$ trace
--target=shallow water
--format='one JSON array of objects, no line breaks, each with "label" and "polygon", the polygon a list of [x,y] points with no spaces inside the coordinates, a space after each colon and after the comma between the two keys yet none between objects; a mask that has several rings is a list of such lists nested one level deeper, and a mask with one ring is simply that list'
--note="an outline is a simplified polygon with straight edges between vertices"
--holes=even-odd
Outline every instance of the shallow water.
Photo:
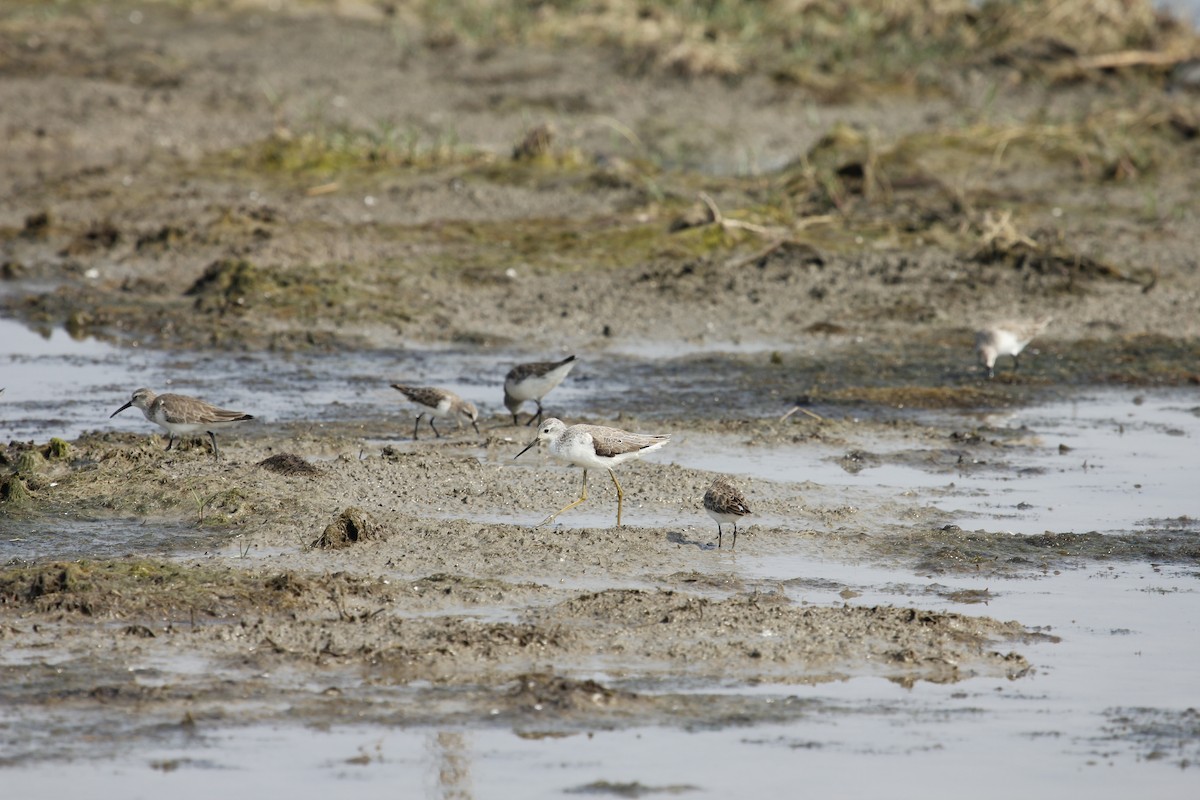
[{"label": "shallow water", "polygon": [[[133,797],[202,797],[223,789],[242,795],[256,786],[284,789],[293,797],[321,797],[352,784],[362,797],[404,796],[555,797],[603,782],[651,787],[690,787],[709,796],[738,797],[750,775],[755,791],[791,797],[799,780],[808,792],[853,796],[928,797],[969,788],[973,797],[1007,799],[1022,786],[1099,798],[1180,797],[1195,785],[1194,769],[1180,769],[1180,761],[1200,757],[1198,740],[1164,735],[1131,740],[1114,737],[1112,729],[1119,716],[1153,720],[1157,709],[1181,714],[1196,701],[1193,666],[1200,655],[1200,582],[1196,575],[1138,565],[1116,569],[1102,567],[1004,583],[989,606],[961,606],[926,596],[909,600],[866,587],[917,581],[902,572],[816,565],[808,570],[865,589],[855,603],[895,602],[1024,620],[1063,638],[1061,642],[1022,645],[1036,672],[1017,681],[978,678],[947,685],[919,683],[910,688],[872,677],[808,686],[731,687],[747,704],[803,702],[806,713],[792,723],[686,731],[664,725],[545,737],[487,726],[445,730],[366,726],[315,730],[301,726],[260,725],[226,729],[206,724],[201,735],[172,737],[134,748],[106,743],[102,756],[44,769],[34,765],[5,769],[6,787],[22,796],[66,790],[85,781],[95,792]],[[806,593],[807,602],[843,602],[830,591]],[[970,581],[945,581],[943,587],[974,587]],[[707,685],[695,691],[724,691]],[[537,731],[536,720],[522,730]]]},{"label": "shallow water", "polygon": [[[448,347],[415,347],[337,352],[207,354],[122,348],[92,339],[73,339],[60,329],[39,333],[11,320],[0,320],[0,407],[0,438],[44,441],[53,436],[70,439],[90,430],[156,430],[134,410],[109,419],[137,387],[195,395],[216,404],[253,413],[261,423],[368,421],[372,426],[367,434],[408,439],[418,409],[390,387],[391,382],[440,386],[478,404],[482,418],[508,418],[502,403],[504,374],[516,363],[559,358],[564,354]],[[585,357],[546,401],[546,414],[571,418],[586,414],[612,418],[623,413],[661,408],[662,393],[669,393],[678,408],[701,410],[727,403],[729,391],[720,373],[705,362],[687,358],[660,361],[632,355],[606,354],[601,358]],[[773,415],[787,409],[784,399],[770,394],[744,409],[751,416]],[[521,412],[524,420],[536,407],[528,402]]]},{"label": "shallow water", "polygon": [[198,526],[174,521],[131,519],[88,519],[65,516],[57,519],[38,518],[31,520],[0,516],[0,565],[14,561],[112,558],[134,553],[141,555],[167,555],[221,548],[230,537],[224,532],[215,533]]},{"label": "shallow water", "polygon": [[1131,531],[1167,519],[1200,513],[1200,500],[1194,494],[1195,449],[1200,435],[1199,397],[1190,392],[1149,393],[1124,390],[1091,391],[1070,402],[1059,402],[984,416],[988,426],[1029,432],[1037,441],[1034,447],[1013,447],[994,455],[1008,463],[995,469],[970,468],[948,474],[885,461],[889,450],[898,447],[876,441],[871,450],[884,458],[884,463],[850,474],[836,462],[844,451],[809,447],[741,447],[732,438],[715,444],[707,437],[682,440],[670,451],[678,464],[752,478],[781,481],[811,481],[829,489],[869,487],[899,497],[911,492],[915,503],[932,502],[954,516],[954,522],[964,528],[1029,534],[1047,531],[1098,532]]},{"label": "shallow water", "polygon": [[[50,795],[87,785],[99,795],[200,797],[224,790],[242,795],[260,786],[301,799],[353,787],[357,796],[559,797],[606,781],[723,797],[753,791],[791,796],[800,781],[807,792],[855,796],[930,797],[955,791],[995,799],[1033,788],[1098,797],[1178,797],[1193,789],[1200,746],[1156,721],[1163,714],[1189,731],[1186,710],[1197,705],[1193,668],[1200,658],[1200,572],[1193,565],[1081,560],[1078,568],[1001,578],[928,574],[896,564],[845,563],[798,550],[755,548],[752,530],[735,551],[712,551],[712,570],[783,588],[799,603],[908,605],[1019,620],[1062,639],[1014,646],[1034,664],[1034,673],[1015,681],[975,678],[948,685],[904,685],[867,677],[810,686],[629,686],[638,691],[731,692],[749,704],[804,701],[806,712],[795,722],[687,731],[663,724],[565,736],[527,736],[483,720],[466,730],[371,726],[315,730],[299,725],[206,726],[196,735],[71,740],[88,720],[61,720],[62,735],[26,744],[56,759],[52,770],[39,760],[4,769],[4,786],[16,796]],[[995,464],[952,471],[892,457],[913,445],[898,439],[863,443],[880,461],[853,474],[840,467],[840,450],[818,446],[748,446],[735,436],[688,434],[646,460],[733,473],[744,481],[811,481],[824,497],[872,497],[887,508],[937,506],[963,527],[1021,534],[1048,530],[1129,534],[1198,513],[1192,453],[1200,428],[1194,392],[1088,391],[1072,400],[989,415],[963,414],[960,424],[1018,431],[1021,444],[1000,448]],[[0,425],[9,438],[45,440],[98,427],[150,432],[141,415],[105,419],[139,385],[176,389],[256,412],[267,422],[372,419],[402,440],[410,434],[411,410],[386,384],[402,378],[448,386],[499,414],[498,386],[508,365],[530,354],[466,352],[451,348],[324,355],[207,356],[125,350],[56,333],[44,338],[10,322],[0,322]],[[64,520],[60,523],[0,521],[0,560],[208,550],[229,557],[266,557],[187,525],[145,527],[139,520]],[[648,403],[662,386],[697,410],[726,390],[704,358],[632,355],[585,359],[552,399],[551,414],[598,413],[595,404]],[[701,543],[716,538],[705,516],[643,512],[632,504],[624,509],[627,522],[677,530]],[[563,524],[609,525],[615,510],[608,485]],[[198,667],[181,654],[178,662],[132,665],[141,680],[168,684]],[[763,417],[779,414],[778,397],[761,397],[743,413]],[[1114,734],[1122,716],[1147,721],[1140,736]],[[0,709],[0,727],[14,730],[30,724],[11,709]],[[812,519],[765,520],[761,524],[820,529]],[[984,592],[988,603],[955,602],[966,592]]]}]

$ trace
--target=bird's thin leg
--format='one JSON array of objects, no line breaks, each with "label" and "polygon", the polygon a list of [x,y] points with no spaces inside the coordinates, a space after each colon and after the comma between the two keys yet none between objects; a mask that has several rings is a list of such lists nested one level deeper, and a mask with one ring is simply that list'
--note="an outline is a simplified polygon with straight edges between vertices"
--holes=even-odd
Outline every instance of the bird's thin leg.
[{"label": "bird's thin leg", "polygon": [[540,527],[546,525],[551,522],[562,513],[575,507],[587,500],[587,470],[583,470],[583,479],[581,496],[571,503],[549,516],[535,527]]},{"label": "bird's thin leg", "polygon": [[215,433],[211,431],[207,431],[212,445],[214,458],[220,460],[220,453],[216,442]]},{"label": "bird's thin leg", "polygon": [[441,434],[437,429],[434,423],[435,422],[435,418],[432,414],[428,416],[431,429],[433,430],[436,438],[441,438]]},{"label": "bird's thin leg", "polygon": [[543,408],[540,400],[536,400],[537,404],[537,411],[536,415],[532,416],[528,422],[527,420],[526,426],[530,426],[536,418],[539,427],[543,417]]},{"label": "bird's thin leg", "polygon": [[722,531],[722,525],[718,522],[718,548],[720,549],[722,545],[722,540],[723,536]]},{"label": "bird's thin leg", "polygon": [[737,523],[735,520],[733,523],[734,530],[733,541],[731,545],[731,550],[736,549],[737,527]]},{"label": "bird's thin leg", "polygon": [[424,415],[423,411],[422,413],[418,414],[416,418],[414,423],[413,438],[414,442],[418,440],[418,428],[420,420]]},{"label": "bird's thin leg", "polygon": [[512,412],[513,420],[513,426],[519,425],[519,416],[517,410]]},{"label": "bird's thin leg", "polygon": [[175,439],[174,434],[169,434],[168,443],[167,448],[166,446],[165,451],[170,451],[174,445]]},{"label": "bird's thin leg", "polygon": [[617,479],[614,471],[610,469],[609,472],[617,491],[618,499],[617,522],[617,527],[621,528],[621,520],[623,500],[623,490]]}]

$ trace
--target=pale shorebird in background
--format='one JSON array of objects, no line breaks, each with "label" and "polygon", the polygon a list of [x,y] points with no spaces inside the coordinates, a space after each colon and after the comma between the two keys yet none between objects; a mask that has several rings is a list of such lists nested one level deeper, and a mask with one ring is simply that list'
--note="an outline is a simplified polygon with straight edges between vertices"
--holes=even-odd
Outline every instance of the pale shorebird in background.
[{"label": "pale shorebird in background", "polygon": [[738,520],[751,513],[744,496],[727,476],[718,476],[709,487],[703,498],[703,506],[709,514],[718,524],[718,547],[722,547],[722,524],[733,524],[733,541],[730,549],[736,548],[737,528]]},{"label": "pale shorebird in background", "polygon": [[538,526],[548,524],[562,513],[575,507],[587,500],[587,472],[588,468],[607,469],[612,479],[618,495],[617,527],[621,527],[623,491],[613,469],[621,463],[638,458],[667,444],[670,435],[652,435],[628,432],[610,427],[582,424],[568,426],[556,417],[542,423],[536,438],[513,458],[519,457],[540,442],[546,442],[552,456],[583,468],[582,492],[579,498],[546,518]]},{"label": "pale shorebird in background", "polygon": [[431,387],[414,387],[397,384],[390,385],[402,393],[411,401],[426,408],[418,414],[414,423],[413,440],[417,440],[419,421],[424,416],[428,416],[430,426],[437,437],[441,436],[434,423],[435,419],[454,416],[457,422],[461,416],[470,421],[477,434],[480,433],[477,423],[478,412],[476,406],[448,390]]},{"label": "pale shorebird in background", "polygon": [[169,439],[166,450],[171,450],[177,437],[186,434],[205,433],[209,435],[215,459],[221,456],[216,442],[215,431],[230,427],[240,422],[252,420],[253,416],[242,412],[223,409],[193,397],[171,393],[159,395],[147,388],[138,388],[130,400],[110,415],[110,419],[132,406],[141,410],[145,418],[168,431]]},{"label": "pale shorebird in background", "polygon": [[975,346],[981,363],[987,370],[989,379],[995,377],[995,364],[999,356],[1007,355],[1013,357],[1013,372],[1019,368],[1019,355],[1032,340],[1043,332],[1053,318],[1044,316],[1033,320],[1012,320],[997,322],[977,331],[975,335]]},{"label": "pale shorebird in background", "polygon": [[539,362],[520,364],[512,368],[506,376],[504,386],[504,404],[513,416],[513,425],[519,424],[518,412],[523,403],[533,399],[537,404],[537,412],[526,424],[532,424],[535,419],[541,424],[543,416],[542,398],[561,383],[574,366],[576,357],[572,355],[558,362]]}]

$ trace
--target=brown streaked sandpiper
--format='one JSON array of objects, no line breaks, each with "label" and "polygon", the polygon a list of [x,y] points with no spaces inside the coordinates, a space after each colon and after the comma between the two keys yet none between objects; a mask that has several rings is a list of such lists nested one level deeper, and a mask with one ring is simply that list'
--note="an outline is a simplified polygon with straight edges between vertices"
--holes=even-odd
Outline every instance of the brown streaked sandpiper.
[{"label": "brown streaked sandpiper", "polygon": [[1009,320],[994,323],[977,331],[975,335],[975,345],[981,365],[987,370],[989,379],[995,377],[995,362],[999,356],[1006,355],[1013,357],[1013,373],[1019,368],[1019,355],[1034,338],[1043,332],[1052,319],[1048,316],[1043,316],[1033,320]]},{"label": "brown streaked sandpiper", "polygon": [[727,476],[718,476],[708,488],[703,498],[703,506],[709,514],[718,524],[718,548],[722,547],[722,525],[733,523],[733,539],[731,550],[736,547],[737,529],[738,520],[751,513],[747,503],[741,492]]},{"label": "brown streaked sandpiper", "polygon": [[110,419],[132,406],[141,410],[145,418],[168,431],[169,439],[166,450],[171,450],[177,437],[184,434],[205,432],[209,435],[215,458],[221,458],[214,432],[237,423],[254,419],[252,415],[237,411],[223,409],[193,397],[170,393],[159,395],[147,388],[139,388],[132,395],[132,399],[110,415]]},{"label": "brown streaked sandpiper", "polygon": [[582,424],[568,426],[556,417],[546,420],[540,427],[536,438],[513,458],[519,457],[540,442],[548,442],[550,455],[583,468],[582,492],[579,498],[543,520],[539,526],[548,524],[562,513],[577,506],[587,500],[587,469],[602,468],[609,471],[618,495],[617,527],[621,527],[623,500],[623,490],[615,475],[614,467],[624,462],[638,458],[665,445],[670,435],[652,435],[628,432],[611,427]]},{"label": "brown streaked sandpiper", "polygon": [[518,412],[523,403],[533,399],[537,404],[537,412],[526,424],[532,424],[535,419],[541,424],[543,416],[542,398],[561,383],[574,366],[576,357],[572,355],[558,362],[539,362],[520,364],[512,368],[506,376],[504,386],[504,404],[513,416],[514,425],[519,423]]},{"label": "brown streaked sandpiper", "polygon": [[426,408],[418,414],[414,423],[413,440],[417,440],[419,421],[424,416],[428,416],[430,426],[439,439],[441,435],[434,423],[434,419],[454,416],[457,422],[460,416],[469,420],[478,434],[480,433],[477,423],[478,412],[476,406],[469,401],[464,400],[456,394],[448,390],[432,387],[415,387],[396,384],[390,386],[402,393],[411,401]]}]

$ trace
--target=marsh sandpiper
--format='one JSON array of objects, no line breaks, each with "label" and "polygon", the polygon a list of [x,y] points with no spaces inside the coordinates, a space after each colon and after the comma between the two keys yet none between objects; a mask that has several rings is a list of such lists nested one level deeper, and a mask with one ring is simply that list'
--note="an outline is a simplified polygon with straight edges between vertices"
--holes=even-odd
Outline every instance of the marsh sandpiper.
[{"label": "marsh sandpiper", "polygon": [[504,386],[504,404],[513,416],[513,425],[519,424],[518,412],[523,403],[533,399],[537,404],[537,412],[526,424],[532,424],[535,418],[540,426],[543,416],[542,398],[561,383],[574,366],[576,357],[572,355],[558,362],[539,362],[520,364],[512,368],[506,376]]},{"label": "marsh sandpiper", "polygon": [[997,322],[979,330],[975,333],[975,347],[981,364],[987,371],[989,379],[995,377],[995,362],[999,356],[1006,355],[1013,357],[1013,373],[1019,368],[1019,355],[1032,340],[1043,332],[1053,318],[1044,316],[1033,320],[1012,320]]},{"label": "marsh sandpiper", "polygon": [[617,527],[621,527],[623,500],[623,490],[615,475],[614,468],[620,464],[640,457],[665,445],[670,435],[652,435],[628,432],[611,427],[582,424],[568,426],[556,417],[546,420],[540,427],[536,438],[513,458],[519,457],[540,442],[546,442],[552,456],[583,468],[582,492],[579,498],[543,520],[539,526],[548,524],[562,513],[575,507],[587,500],[587,472],[589,468],[607,469],[616,488],[618,498]]},{"label": "marsh sandpiper", "polygon": [[418,414],[414,423],[413,440],[417,440],[419,422],[422,417],[428,416],[430,427],[439,439],[441,435],[435,425],[433,420],[453,416],[458,421],[460,417],[468,418],[478,435],[480,433],[477,423],[478,412],[476,406],[469,401],[464,400],[456,394],[448,390],[432,387],[415,387],[396,384],[390,386],[402,393],[411,401],[426,408]]},{"label": "marsh sandpiper", "polygon": [[223,409],[193,397],[170,393],[159,395],[147,388],[139,388],[132,395],[132,399],[110,415],[110,419],[131,407],[139,408],[148,420],[165,429],[170,436],[166,450],[171,450],[177,437],[184,434],[205,432],[209,435],[215,459],[221,456],[216,442],[215,431],[232,426],[237,423],[254,419],[252,415],[237,411]]},{"label": "marsh sandpiper", "polygon": [[747,503],[741,492],[727,476],[718,476],[708,488],[703,498],[703,506],[709,514],[718,524],[718,548],[722,547],[722,524],[733,524],[733,541],[730,549],[736,548],[737,528],[738,520],[751,513]]}]

